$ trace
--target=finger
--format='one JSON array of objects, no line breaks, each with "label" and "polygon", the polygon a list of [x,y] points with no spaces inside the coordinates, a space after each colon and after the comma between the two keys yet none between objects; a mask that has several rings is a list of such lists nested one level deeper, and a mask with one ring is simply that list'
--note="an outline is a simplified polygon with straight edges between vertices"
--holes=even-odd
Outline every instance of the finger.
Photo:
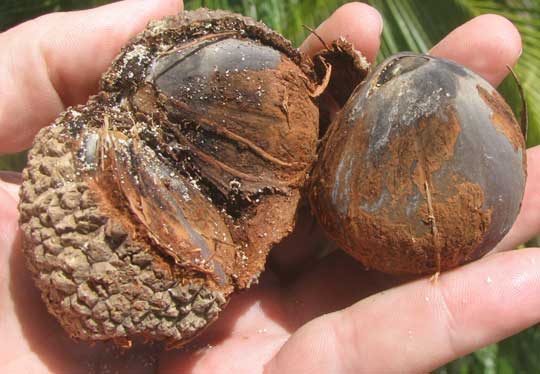
[{"label": "finger", "polygon": [[380,293],[359,302],[349,308],[315,319],[296,332],[267,366],[267,373],[299,372],[428,372],[456,358],[516,333],[540,320],[540,248],[498,254],[442,275],[436,283],[423,279]]},{"label": "finger", "polygon": [[521,38],[519,32],[511,22],[502,16],[489,14],[479,16],[457,28],[431,49],[430,54],[453,60],[471,69],[489,81],[492,85],[497,86],[508,73],[507,65],[514,66],[517,62],[522,51]]},{"label": "finger", "polygon": [[[378,51],[380,43],[380,37],[383,26],[382,18],[376,9],[366,4],[357,2],[353,2],[344,5],[339,8],[325,21],[316,29],[316,33],[326,42],[330,42],[343,37],[349,41],[370,61],[374,60]],[[324,47],[315,35],[310,35],[301,46],[302,51],[309,55],[313,55]]]},{"label": "finger", "polygon": [[86,11],[50,14],[25,23],[0,35],[0,128],[0,153],[12,153],[28,147],[39,128],[50,123],[67,105],[84,102],[89,94],[96,92],[100,76],[119,52],[122,45],[145,26],[149,20],[177,12],[182,8],[181,0],[167,0],[153,1],[131,0],[116,3]]},{"label": "finger", "polygon": [[296,329],[315,318],[347,307],[378,292],[388,289],[420,277],[416,276],[391,275],[367,269],[357,260],[348,255],[343,250],[337,250],[323,257],[316,263],[312,263],[302,271],[298,273],[295,281],[288,284],[282,284],[282,293],[281,298],[285,303],[287,316],[289,317],[292,328]]},{"label": "finger", "polygon": [[540,145],[527,150],[527,181],[523,200],[521,210],[511,230],[496,247],[495,252],[513,249],[531,239],[535,236],[539,234],[540,230]]}]

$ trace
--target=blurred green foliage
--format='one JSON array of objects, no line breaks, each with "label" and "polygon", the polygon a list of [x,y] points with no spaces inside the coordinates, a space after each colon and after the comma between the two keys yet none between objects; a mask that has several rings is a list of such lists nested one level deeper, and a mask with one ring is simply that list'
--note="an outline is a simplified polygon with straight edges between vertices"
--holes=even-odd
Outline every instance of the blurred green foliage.
[{"label": "blurred green foliage", "polygon": [[[425,52],[456,27],[477,15],[487,13],[496,13],[507,17],[519,28],[523,41],[523,53],[516,70],[525,89],[529,108],[530,120],[528,146],[540,144],[540,0],[443,0],[439,1],[411,0],[372,0],[368,1],[380,11],[384,19],[384,28],[378,61],[396,52],[406,50]],[[204,6],[209,8],[230,9],[263,21],[299,45],[308,32],[302,25],[315,27],[346,1],[338,0],[187,0],[185,5],[187,10]],[[437,370],[438,374],[496,373],[507,374],[540,373],[540,328],[535,326],[513,337],[457,360]],[[0,32],[21,22],[49,12],[87,8],[110,2],[106,0],[0,0]],[[508,78],[499,88],[516,113],[520,113],[520,102],[515,83]],[[0,169],[20,170],[25,163],[25,153],[0,157]]]}]

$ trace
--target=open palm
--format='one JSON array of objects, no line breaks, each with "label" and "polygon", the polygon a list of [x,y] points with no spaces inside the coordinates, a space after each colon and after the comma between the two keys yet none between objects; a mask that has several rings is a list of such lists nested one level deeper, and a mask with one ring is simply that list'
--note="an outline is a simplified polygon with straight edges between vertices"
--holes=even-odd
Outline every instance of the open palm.
[{"label": "open palm", "polygon": [[[129,372],[270,373],[427,372],[455,358],[513,334],[540,321],[540,249],[503,252],[537,233],[540,223],[540,177],[537,166],[540,161],[539,149],[528,150],[529,176],[522,212],[510,233],[492,255],[474,263],[442,275],[437,282],[392,277],[367,270],[339,250],[323,256],[315,250],[324,241],[309,218],[300,231],[272,251],[269,267],[258,286],[234,298],[219,319],[188,350],[161,352],[156,346],[138,347],[122,354],[108,346],[73,342],[47,312],[24,265],[18,228],[17,197],[20,176],[15,173],[0,173],[0,332],[0,372],[18,372]],[[122,45],[151,19],[177,12],[183,6],[176,0],[132,1],[116,3],[89,11],[49,15],[19,26],[0,35],[0,148],[2,152],[14,152],[28,147],[38,129],[50,123],[66,106],[84,102],[97,88],[97,82]],[[519,34],[509,22],[501,17],[486,15],[474,19],[452,32],[429,53],[461,62],[497,86],[507,73],[506,65],[515,65],[522,47]],[[382,22],[377,12],[366,4],[352,3],[339,8],[316,32],[328,42],[343,35],[372,61],[378,50]],[[309,37],[301,48],[310,55],[321,47],[317,38]]]}]

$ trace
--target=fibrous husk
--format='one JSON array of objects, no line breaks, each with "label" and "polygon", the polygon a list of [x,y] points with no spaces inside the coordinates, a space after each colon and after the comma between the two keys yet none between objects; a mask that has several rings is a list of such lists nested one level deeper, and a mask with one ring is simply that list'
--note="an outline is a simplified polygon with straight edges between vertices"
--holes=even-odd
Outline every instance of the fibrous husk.
[{"label": "fibrous husk", "polygon": [[[310,94],[319,82],[310,62],[284,38],[251,19],[226,12],[201,9],[154,22],[123,49],[101,81],[102,90],[86,104],[68,109],[52,125],[40,131],[30,152],[20,196],[20,219],[27,262],[48,309],[74,339],[93,341],[112,340],[125,347],[135,338],[164,341],[171,346],[181,346],[197,335],[216,318],[234,291],[245,289],[256,283],[270,248],[292,230],[301,189],[315,156],[318,134],[318,110],[316,100]],[[228,68],[232,58],[241,61],[237,67]],[[220,56],[238,49],[241,55]]]}]

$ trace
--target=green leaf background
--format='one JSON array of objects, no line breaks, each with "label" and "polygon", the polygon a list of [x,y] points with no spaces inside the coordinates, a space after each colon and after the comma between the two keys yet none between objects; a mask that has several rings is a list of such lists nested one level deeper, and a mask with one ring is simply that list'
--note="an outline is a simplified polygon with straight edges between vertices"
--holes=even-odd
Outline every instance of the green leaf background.
[{"label": "green leaf background", "polygon": [[[453,29],[476,15],[494,13],[507,17],[519,28],[523,42],[523,53],[515,70],[524,88],[529,111],[529,123],[528,146],[540,145],[540,0],[375,0],[367,1],[380,11],[384,19],[384,28],[378,61],[396,52],[406,50],[422,52],[427,51]],[[263,21],[299,45],[308,34],[303,25],[315,27],[346,1],[329,0],[187,0],[186,9],[202,7],[230,9]],[[536,326],[508,339],[459,359],[437,370],[438,374],[494,373],[510,374],[519,373],[540,373],[540,329]],[[48,12],[87,8],[110,2],[105,0],[0,0],[0,32],[21,22]],[[516,113],[520,113],[520,98],[514,81],[507,78],[499,88]],[[0,170],[20,170],[26,161],[24,152],[20,154],[0,156]]]}]

